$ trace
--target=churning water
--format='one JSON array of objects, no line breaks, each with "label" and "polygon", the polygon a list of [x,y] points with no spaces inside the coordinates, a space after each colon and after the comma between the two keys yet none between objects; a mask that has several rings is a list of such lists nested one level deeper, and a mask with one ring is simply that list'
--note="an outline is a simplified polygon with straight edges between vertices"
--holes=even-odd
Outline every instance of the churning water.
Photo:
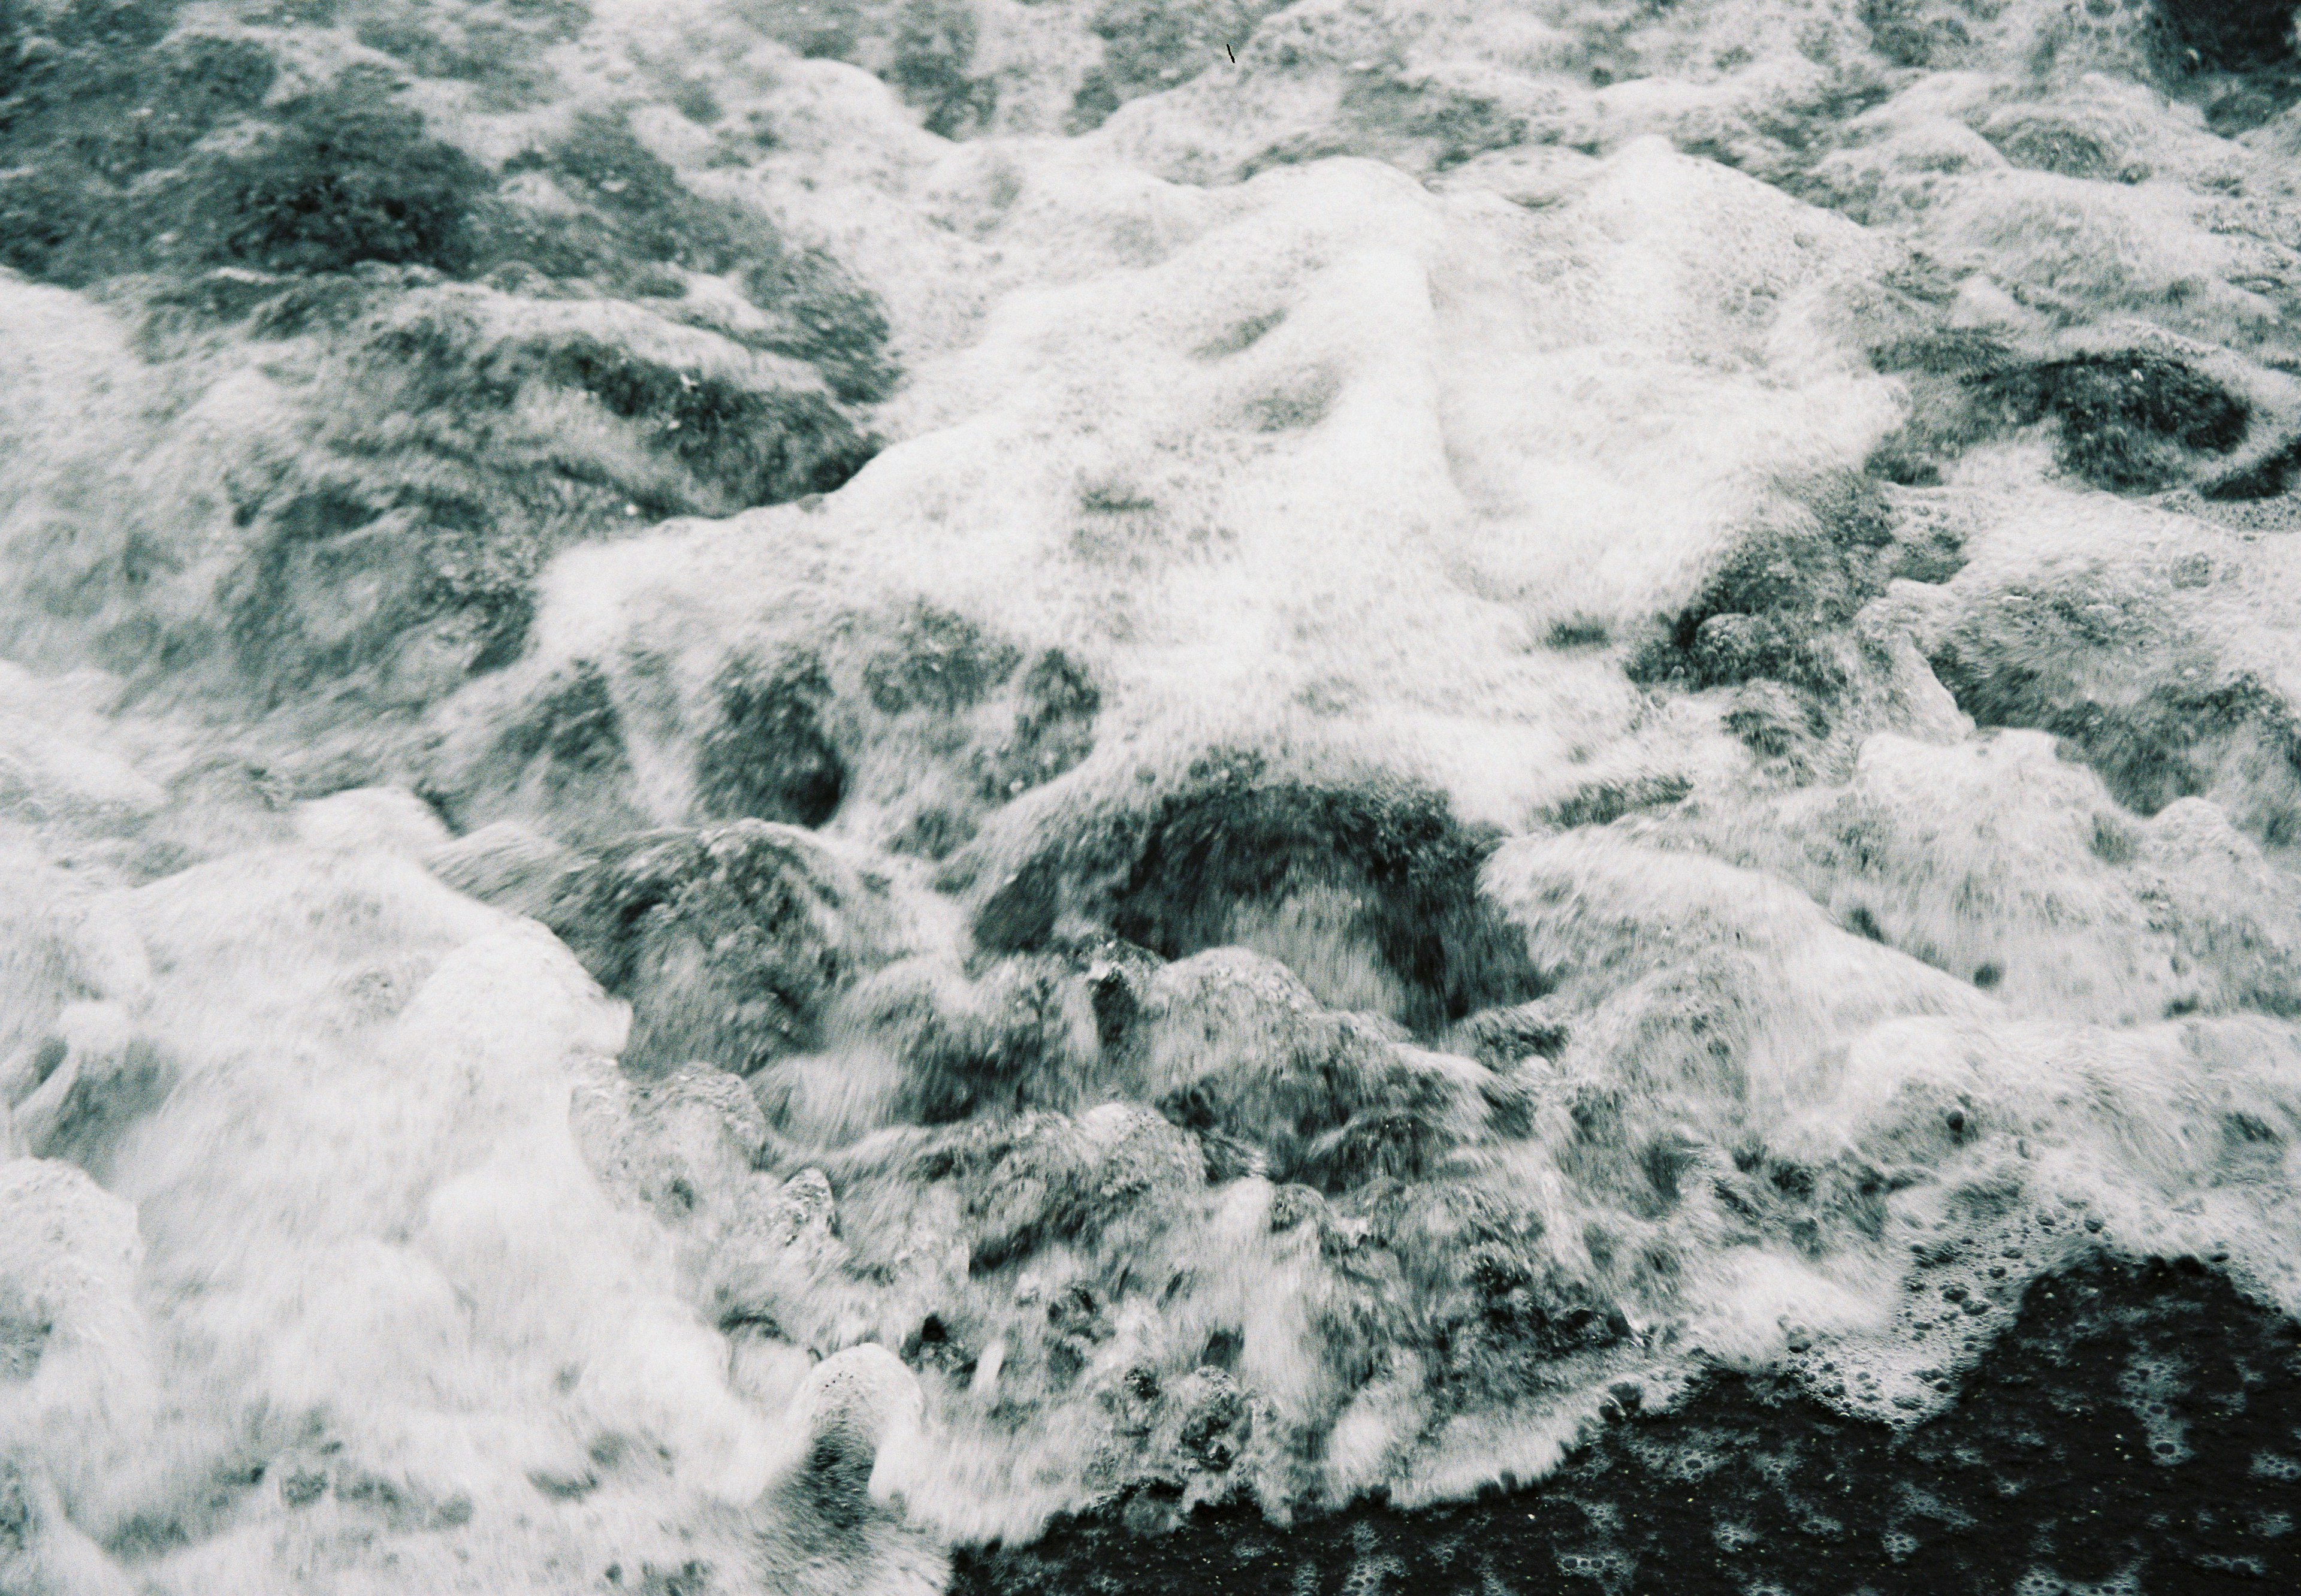
[{"label": "churning water", "polygon": [[2188,1591],[2213,1578],[2301,1579],[2301,58],[2281,0],[7,0],[0,38],[0,1590],[11,1596],[1230,1591]]}]

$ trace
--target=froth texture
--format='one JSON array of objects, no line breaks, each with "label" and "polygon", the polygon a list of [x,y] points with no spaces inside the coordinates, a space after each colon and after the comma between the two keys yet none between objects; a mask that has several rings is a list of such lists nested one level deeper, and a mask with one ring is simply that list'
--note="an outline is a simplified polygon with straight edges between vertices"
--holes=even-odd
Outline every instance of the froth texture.
[{"label": "froth texture", "polygon": [[[1678,1570],[1676,1534],[1525,1516],[1482,1564],[1446,1539],[1479,1492],[1608,1474],[1716,1506],[1678,1527],[1757,1583],[1808,1538],[1909,1579],[1958,1579],[2020,1440],[1974,1403],[2118,1402],[2146,1463],[2234,1502],[2192,1550],[2268,1573],[2289,1446],[2203,1392],[2259,1387],[2268,1413],[2301,1299],[2301,798],[2292,534],[2301,476],[2301,69],[2290,6],[2206,4],[1257,4],[1169,0],[264,5],[42,0],[0,13],[0,1575],[12,1593],[461,1591],[806,1596],[1064,1587],[1075,1555],[1148,1588],[1234,1525],[1234,1575],[1363,1592],[1428,1567],[1501,1583]],[[2078,1549],[2057,1497],[2005,1583],[2101,1591],[2159,1553]],[[1943,1492],[1884,1508],[1798,1482],[1835,1448],[1863,1482],[1930,1467]]]}]

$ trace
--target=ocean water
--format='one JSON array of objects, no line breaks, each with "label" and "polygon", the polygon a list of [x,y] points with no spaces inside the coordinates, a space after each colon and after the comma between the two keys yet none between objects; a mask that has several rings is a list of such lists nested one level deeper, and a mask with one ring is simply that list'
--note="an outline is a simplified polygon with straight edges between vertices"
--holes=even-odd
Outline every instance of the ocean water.
[{"label": "ocean water", "polygon": [[16,0],[0,8],[0,1583],[4,1596],[327,1592],[2178,1592],[2301,1577],[2301,51],[2288,0]]}]

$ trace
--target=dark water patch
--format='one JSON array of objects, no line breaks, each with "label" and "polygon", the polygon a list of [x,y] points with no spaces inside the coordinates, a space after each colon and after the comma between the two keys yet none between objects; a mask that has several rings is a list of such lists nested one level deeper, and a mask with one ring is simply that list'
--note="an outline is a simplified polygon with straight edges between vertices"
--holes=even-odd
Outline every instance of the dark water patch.
[{"label": "dark water patch", "polygon": [[2171,449],[2226,455],[2241,440],[2250,415],[2245,401],[2206,376],[2176,361],[2148,351],[2055,361],[1987,379],[1978,391],[1982,403],[1995,406],[2013,426],[2028,425],[2051,414],[2062,422],[2056,457],[2063,467],[2095,485],[2120,491],[2162,488],[2180,474],[2182,462]]},{"label": "dark water patch", "polygon": [[1843,691],[1848,677],[1837,636],[1864,603],[1885,589],[1895,539],[1895,511],[1876,480],[1850,472],[1836,472],[1795,486],[1793,494],[1813,512],[1813,526],[1763,522],[1745,534],[1692,603],[1665,623],[1665,630],[1635,655],[1626,668],[1632,680],[1645,685],[1674,683],[1699,689],[1766,680],[1778,682],[1825,705]]},{"label": "dark water patch", "polygon": [[[222,631],[244,674],[275,703],[323,687],[398,672],[393,696],[406,701],[450,690],[467,674],[508,664],[523,649],[533,613],[532,580],[560,547],[674,514],[724,513],[836,488],[876,447],[820,391],[787,389],[642,357],[588,333],[497,336],[471,305],[449,299],[371,324],[356,348],[347,386],[310,453],[247,482],[234,513],[244,531],[238,556],[220,584]],[[549,397],[582,402],[625,447],[581,448],[540,434],[530,401]],[[407,638],[421,631],[439,663],[412,677]],[[134,600],[142,583],[125,567],[106,573],[112,597]],[[55,601],[82,607],[97,599],[72,591]]]},{"label": "dark water patch", "polygon": [[[634,294],[648,291],[649,267],[745,272],[746,291],[780,323],[762,341],[820,365],[842,398],[881,397],[894,380],[878,300],[821,251],[786,244],[771,222],[741,205],[699,195],[635,136],[623,110],[586,112],[557,143],[523,152],[495,171],[436,135],[407,96],[408,76],[372,62],[356,64],[306,93],[267,104],[279,69],[268,46],[250,38],[174,32],[182,8],[168,0],[0,8],[0,264],[77,287],[133,272],[179,279],[220,264],[291,276],[339,274],[364,263],[423,266],[462,278],[520,264],[550,281],[579,279]],[[578,32],[588,14],[580,4],[473,6],[453,20],[415,8],[370,9],[358,23],[362,37],[424,78],[486,79],[505,90],[539,88],[537,54]],[[571,210],[523,205],[498,180],[544,172],[573,204]]]},{"label": "dark water patch", "polygon": [[579,117],[572,132],[556,146],[530,149],[505,164],[507,177],[534,171],[547,175],[578,204],[573,215],[503,206],[491,214],[489,263],[524,263],[549,280],[591,280],[637,296],[678,297],[686,290],[674,268],[708,273],[737,272],[745,296],[771,319],[768,327],[730,333],[751,347],[789,355],[815,365],[842,403],[864,403],[886,397],[899,375],[888,352],[890,330],[882,303],[826,251],[786,238],[769,219],[738,205],[699,194],[636,136],[625,113],[594,112]]},{"label": "dark water patch", "polygon": [[[1026,1113],[1001,1120],[979,1120],[939,1136],[919,1157],[910,1173],[916,1181],[951,1181],[968,1242],[970,1272],[979,1276],[1033,1255],[1054,1241],[1086,1244],[1118,1230],[1120,1245],[1162,1228],[1201,1182],[1201,1157],[1189,1138],[1148,1112],[1136,1110],[1106,1143],[1084,1134],[1076,1123],[1060,1116]],[[1111,1290],[1076,1280],[1052,1296],[1042,1318],[1052,1341],[1108,1341],[1111,1333]]]},{"label": "dark water patch", "polygon": [[1060,957],[1027,956],[1004,961],[985,973],[974,1004],[962,1009],[950,1007],[925,973],[898,969],[874,985],[853,1006],[860,1021],[903,1061],[905,1076],[899,1104],[903,1117],[919,1124],[945,1125],[986,1111],[1013,1113],[1038,1105],[1074,1106],[1079,1083],[1068,1002],[1083,973]]},{"label": "dark water patch", "polygon": [[[363,350],[363,368],[406,408],[440,412],[456,428],[439,439],[439,452],[459,458],[498,440],[494,432],[517,425],[513,414],[525,396],[552,390],[585,396],[615,420],[633,426],[642,448],[678,463],[693,479],[684,495],[633,481],[615,483],[619,514],[638,497],[649,516],[731,511],[833,490],[872,456],[877,445],[820,392],[779,387],[640,355],[600,336],[579,331],[497,337],[461,302],[444,301],[378,329]],[[556,472],[582,483],[604,474],[598,466],[568,463]],[[554,474],[530,465],[522,476]]]},{"label": "dark water patch", "polygon": [[484,670],[506,662],[519,651],[533,613],[529,586],[550,544],[524,517],[496,514],[506,495],[480,481],[469,494],[354,480],[316,480],[290,476],[271,495],[241,506],[248,533],[242,556],[219,585],[225,633],[246,680],[262,688],[269,703],[390,663],[405,633],[431,623],[448,628],[467,669]]},{"label": "dark water patch", "polygon": [[371,74],[347,72],[328,89],[280,107],[278,129],[247,150],[195,162],[188,170],[179,228],[200,259],[271,272],[336,272],[364,262],[423,264],[451,274],[471,269],[480,254],[475,215],[492,185],[488,174],[460,150],[427,136],[420,113],[390,99],[392,85]]},{"label": "dark water patch", "polygon": [[2296,437],[2246,464],[2199,485],[2205,498],[2217,501],[2252,501],[2276,497],[2301,481],[2301,437]]},{"label": "dark water patch", "polygon": [[1058,1524],[1031,1547],[963,1549],[954,1559],[954,1596],[1272,1592],[1321,1596],[1581,1590],[1686,1592],[2010,1592],[2126,1578],[2149,1596],[2219,1590],[2289,1588],[2301,1579],[2293,1485],[2301,1433],[2301,1344],[2291,1324],[2243,1299],[2222,1280],[2187,1263],[2097,1264],[2040,1282],[2025,1297],[2017,1324],[1985,1358],[1954,1405],[1939,1417],[1904,1431],[1845,1416],[1773,1378],[1724,1375],[1669,1413],[1623,1412],[1541,1486],[1410,1513],[1377,1502],[1279,1527],[1246,1505],[1202,1510],[1164,1536],[1130,1533],[1124,1504]]},{"label": "dark water patch", "polygon": [[502,485],[472,478],[464,482],[386,482],[289,474],[269,493],[239,506],[247,538],[240,558],[218,586],[224,631],[245,677],[265,690],[269,702],[389,660],[405,632],[431,623],[449,628],[470,670],[486,670],[509,661],[522,648],[533,614],[530,582],[550,548],[550,540],[510,503]]},{"label": "dark water patch", "polygon": [[[251,1498],[267,1484],[274,1462],[245,1438],[207,1459],[205,1470],[187,1470],[179,1492],[164,1504],[146,1507],[112,1525],[102,1544],[111,1556],[129,1565],[160,1558],[198,1543],[222,1532],[235,1514],[247,1511]],[[281,1495],[291,1497],[282,1481]]]},{"label": "dark water patch", "polygon": [[837,410],[814,394],[755,387],[714,374],[683,372],[653,362],[603,340],[581,336],[531,341],[502,351],[507,378],[531,366],[547,381],[590,394],[617,418],[646,426],[650,446],[674,455],[733,507],[749,507],[834,490],[866,462],[875,448]]},{"label": "dark water patch", "polygon": [[632,1003],[632,1030],[623,1059],[635,1068],[671,1068],[700,1058],[745,1075],[816,1040],[818,1023],[837,991],[885,958],[869,933],[868,891],[807,843],[807,833],[751,819],[706,830],[661,829],[623,838],[560,878],[540,915],[607,990]]},{"label": "dark water patch", "polygon": [[1577,614],[1555,620],[1544,632],[1544,644],[1553,650],[1565,651],[1607,647],[1612,641],[1612,627],[1603,617]]},{"label": "dark water patch", "polygon": [[1323,421],[1341,395],[1342,386],[1339,376],[1331,370],[1321,369],[1298,374],[1294,379],[1250,401],[1244,407],[1245,421],[1257,430],[1268,434],[1310,429]]},{"label": "dark water patch", "polygon": [[1468,1139],[1526,1134],[1528,1101],[1511,1082],[1496,1076],[1469,1082],[1416,1065],[1380,1041],[1355,1017],[1345,1015],[1307,1030],[1290,1042],[1249,1052],[1159,1095],[1159,1114],[1201,1139],[1215,1179],[1251,1171],[1338,1197],[1352,1192],[1378,1211],[1385,1201],[1444,1200],[1443,1191],[1428,1187],[1406,1196],[1399,1184],[1429,1181]]},{"label": "dark water patch", "polygon": [[1878,370],[1906,375],[1911,382],[1911,415],[1903,427],[1879,445],[1870,464],[1877,474],[1909,486],[1938,482],[1943,467],[1979,443],[2048,421],[2054,422],[2056,459],[2063,470],[2089,485],[2118,492],[2155,491],[2213,468],[2213,457],[2228,455],[2243,441],[2252,415],[2247,400],[2201,371],[2155,350],[2128,350],[2044,361],[2025,360],[1987,335],[1953,330],[1902,339],[1871,352]]},{"label": "dark water patch", "polygon": [[889,841],[888,847],[896,853],[938,862],[945,860],[973,840],[980,830],[974,817],[961,810],[940,804],[922,807]]},{"label": "dark water patch", "polygon": [[498,742],[499,752],[509,767],[519,768],[537,760],[547,760],[562,779],[598,778],[613,773],[628,774],[628,756],[619,714],[604,673],[591,662],[579,660],[555,676],[506,726]]},{"label": "dark water patch", "polygon": [[[214,39],[108,59],[101,73],[69,72],[29,85],[0,113],[0,145],[16,166],[4,185],[10,209],[45,195],[55,206],[36,229],[14,234],[7,262],[31,275],[79,287],[131,271],[175,274],[217,263],[288,272],[338,272],[364,263],[420,264],[452,272],[469,269],[480,254],[479,223],[493,180],[458,149],[429,136],[421,115],[395,98],[398,84],[372,69],[349,69],[324,87],[264,110],[263,103],[275,69],[267,53],[249,41]],[[231,123],[241,137],[202,142]]]},{"label": "dark water patch", "polygon": [[1360,74],[1343,92],[1340,110],[1359,132],[1362,149],[1368,144],[1387,153],[1414,146],[1433,170],[1443,172],[1490,151],[1510,148],[1526,141],[1529,120],[1508,98],[1466,86],[1442,83],[1391,71]]},{"label": "dark water patch", "polygon": [[849,614],[809,641],[730,654],[714,682],[695,761],[697,815],[706,818],[757,817],[813,826],[824,823],[890,742],[920,763],[888,840],[899,851],[940,860],[973,839],[985,813],[1073,770],[1092,752],[1103,692],[1093,673],[1063,648],[1027,651],[1000,631],[939,605],[916,600],[903,606]]},{"label": "dark water patch", "polygon": [[63,1088],[61,1094],[36,1108],[32,1100],[18,1106],[17,1126],[31,1156],[77,1163],[100,1182],[111,1178],[117,1152],[138,1123],[162,1107],[180,1074],[174,1059],[141,1037],[132,1039],[115,1052],[85,1056],[64,1065],[72,1072],[67,1079],[43,1084]]},{"label": "dark water patch", "polygon": [[2210,72],[2251,73],[2279,66],[2292,60],[2297,0],[2155,0],[2154,10],[2168,65],[2177,73]]},{"label": "dark water patch", "polygon": [[871,71],[921,113],[925,131],[954,139],[988,127],[999,105],[999,76],[974,71],[980,36],[980,21],[969,0],[821,0],[799,6],[774,0],[739,0],[734,9],[747,23],[806,57],[841,61]]},{"label": "dark water patch", "polygon": [[[366,63],[282,100],[269,45],[185,30],[176,4],[76,3],[0,8],[0,263],[76,288],[130,275],[140,354],[157,365],[213,348],[220,326],[255,339],[314,338],[290,361],[323,378],[305,447],[232,474],[236,552],[213,603],[165,601],[197,562],[161,536],[66,527],[84,551],[69,581],[39,578],[26,596],[55,616],[89,623],[103,663],[138,679],[219,654],[272,706],[325,694],[383,710],[421,706],[521,655],[533,614],[533,577],[561,547],[678,514],[719,514],[837,489],[879,446],[844,406],[885,397],[896,380],[883,308],[826,253],[788,243],[766,218],[697,193],[637,138],[623,112],[586,114],[566,136],[496,171],[436,135],[403,74]],[[714,349],[708,332],[683,332],[681,355],[627,348],[611,316],[578,331],[570,314],[541,327],[519,301],[684,292],[687,271],[736,272],[767,321]],[[548,45],[581,30],[582,6],[545,3],[464,8],[457,20],[369,7],[363,21],[510,48],[501,27]],[[523,204],[513,182],[534,170],[573,202],[570,216]],[[831,390],[746,359],[745,347],[813,364]],[[572,400],[593,412],[601,434],[535,420]],[[505,288],[489,297],[446,280],[482,277]]]},{"label": "dark water patch", "polygon": [[1984,132],[2014,166],[2090,180],[2102,180],[2117,176],[2121,168],[2114,148],[2088,129],[2046,114],[2033,114],[1989,127]]},{"label": "dark water patch", "polygon": [[[697,195],[684,185],[675,170],[648,148],[632,130],[626,113],[584,112],[557,146],[524,152],[506,163],[506,175],[544,171],[583,206],[580,217],[560,224],[531,221],[523,257],[552,275],[582,276],[632,260],[678,265],[702,272],[724,272],[741,263],[747,252],[772,247],[773,230],[765,220]],[[501,251],[508,255],[513,240],[506,238]]]},{"label": "dark water patch", "polygon": [[[2081,702],[2058,706],[2042,720],[2042,728],[2071,740],[2103,775],[2121,801],[2144,814],[2152,814],[2174,799],[2210,791],[2222,762],[2220,756],[2230,740],[2266,730],[2291,759],[2295,748],[2291,708],[2270,685],[2247,673],[2208,682],[2168,684],[2130,706]],[[1979,704],[1985,695],[1968,693]]]},{"label": "dark water patch", "polygon": [[1248,350],[1284,322],[1286,313],[1282,309],[1248,318],[1234,325],[1194,351],[1199,358],[1210,360],[1225,358]]},{"label": "dark water patch", "polygon": [[[1845,125],[1888,97],[1892,91],[1885,77],[1858,60],[1847,60],[1786,96],[1746,104],[1730,121],[1697,122],[1678,138],[1678,147],[1686,154],[1716,161],[1802,199],[1828,203],[1829,185],[1815,179],[1816,163],[1838,145]],[[1602,63],[1592,68],[1593,82],[1602,87],[1616,74]]]},{"label": "dark water patch", "polygon": [[884,78],[909,104],[925,111],[925,130],[946,138],[955,138],[987,124],[997,109],[998,79],[971,74],[980,31],[975,12],[966,0],[907,0],[895,13]]},{"label": "dark water patch", "polygon": [[258,110],[278,70],[268,49],[254,41],[195,35],[166,44],[183,7],[171,0],[124,4],[78,0],[54,8],[11,4],[0,12],[0,262],[35,277],[77,283],[141,264],[157,228],[141,226],[127,188],[144,174],[172,166],[218,125]]},{"label": "dark water patch", "polygon": [[1745,683],[1737,692],[1733,704],[1722,718],[1724,728],[1761,760],[1794,757],[1815,740],[1827,736],[1830,728],[1827,714],[1810,697],[1794,692],[1777,682],[1761,680]]},{"label": "dark water patch", "polygon": [[786,241],[742,269],[744,293],[757,306],[781,319],[774,331],[744,337],[757,347],[800,359],[816,367],[841,402],[858,405],[884,399],[893,389],[900,373],[888,348],[891,332],[883,303],[826,251]]},{"label": "dark water patch", "polygon": [[1310,780],[1281,772],[1256,750],[1217,750],[1196,761],[1173,788],[1146,805],[1108,813],[1053,838],[980,905],[975,923],[977,940],[994,951],[1022,950],[1044,944],[1066,907],[1100,923],[1122,938],[1174,959],[1234,940],[1234,917],[1243,907],[1274,909],[1312,891],[1337,891],[1356,900],[1350,935],[1367,948],[1407,992],[1404,1023],[1428,1032],[1479,1009],[1537,996],[1541,986],[1527,958],[1523,938],[1477,890],[1477,871],[1502,840],[1497,831],[1460,822],[1443,794],[1409,780],[1373,773],[1356,780]]},{"label": "dark water patch", "polygon": [[1949,376],[1985,376],[2004,371],[2018,362],[2013,350],[1996,333],[1979,328],[1941,327],[1895,338],[1870,350],[1870,361],[1878,371]]},{"label": "dark water patch", "polygon": [[700,740],[696,764],[698,810],[710,818],[755,817],[818,827],[837,810],[848,781],[846,765],[821,723],[832,690],[818,658],[800,653],[766,665],[743,656],[730,660],[714,685],[720,717]]},{"label": "dark water patch", "polygon": [[1486,1010],[1469,1017],[1458,1027],[1450,1039],[1452,1048],[1499,1071],[1509,1070],[1528,1057],[1558,1058],[1570,1039],[1570,1028],[1539,999],[1528,1003]]},{"label": "dark water patch", "polygon": [[2018,585],[1986,596],[1945,635],[1931,655],[1934,672],[1964,711],[1984,726],[2017,726],[2043,731],[2066,740],[2076,755],[2098,773],[2121,804],[2152,815],[2173,800],[2212,791],[2226,773],[2242,768],[2268,797],[2286,790],[2301,748],[2292,709],[2273,684],[2251,672],[2224,668],[2205,642],[2171,625],[2146,596],[2126,590],[2098,572],[2079,571],[2041,586]]},{"label": "dark water patch", "polygon": [[1667,773],[1594,782],[1577,790],[1546,810],[1543,817],[1547,823],[1565,830],[1588,825],[1606,825],[1626,815],[1674,806],[1691,794],[1692,783],[1681,774]]},{"label": "dark water patch", "polygon": [[1025,671],[1018,689],[1019,699],[1012,731],[1003,743],[983,755],[977,788],[986,799],[998,803],[1058,777],[1078,765],[1093,750],[1095,721],[1101,706],[1101,692],[1092,675],[1065,651],[1049,648]]},{"label": "dark water patch", "polygon": [[1104,0],[1092,15],[1088,27],[1103,42],[1100,60],[1087,74],[1075,96],[1069,128],[1076,133],[1093,130],[1125,102],[1143,95],[1177,87],[1244,49],[1262,19],[1281,8],[1274,0]]},{"label": "dark water patch", "polygon": [[530,108],[546,96],[552,76],[543,62],[546,51],[576,38],[590,18],[590,8],[580,0],[502,0],[501,4],[448,9],[409,0],[398,4],[364,6],[354,33],[363,46],[393,56],[419,76],[473,84],[480,108],[498,113]]},{"label": "dark water patch", "polygon": [[1020,664],[1020,651],[962,614],[921,601],[896,624],[891,639],[866,662],[863,670],[863,686],[874,707],[893,716],[917,708],[947,714],[974,706],[1011,677]]},{"label": "dark water patch", "polygon": [[[623,110],[585,112],[558,142],[524,151],[495,171],[436,134],[409,95],[407,75],[369,61],[288,100],[266,103],[280,70],[267,45],[247,38],[174,32],[179,5],[81,0],[55,9],[9,5],[0,16],[0,264],[77,288],[128,273],[155,274],[160,294],[215,266],[291,277],[333,277],[364,264],[420,266],[461,279],[517,269],[548,287],[571,281],[635,296],[683,293],[675,270],[742,273],[745,290],[773,322],[756,343],[817,364],[842,400],[881,398],[895,380],[879,301],[823,251],[789,243],[764,215],[696,192],[637,138]],[[581,29],[582,7],[548,4],[467,9],[457,21],[412,9],[369,12],[359,25],[423,77],[531,76],[534,55]],[[533,206],[504,182],[544,173],[572,205]],[[243,294],[214,307],[227,320],[248,309]]]}]

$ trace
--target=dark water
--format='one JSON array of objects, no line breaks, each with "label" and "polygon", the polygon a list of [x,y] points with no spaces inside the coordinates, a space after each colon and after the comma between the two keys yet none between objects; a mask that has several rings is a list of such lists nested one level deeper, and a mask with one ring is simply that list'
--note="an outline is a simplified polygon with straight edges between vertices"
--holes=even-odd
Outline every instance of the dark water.
[{"label": "dark water", "polygon": [[[955,1554],[959,1592],[2120,1596],[2301,1582],[2301,0],[0,0],[0,1596],[943,1596],[955,1538],[1051,1534]],[[1264,1522],[1379,1487],[1417,1502],[1497,1478],[1482,1500]],[[1614,1390],[1615,1410],[1537,1487],[1540,1450]]]},{"label": "dark water", "polygon": [[1164,1537],[1134,1536],[1113,1515],[1068,1521],[1031,1548],[961,1553],[952,1589],[974,1596],[1376,1596],[1376,1592],[1625,1592],[1807,1593],[2108,1591],[2170,1593],[2301,1590],[2301,1334],[2196,1265],[2103,1263],[2040,1282],[2025,1299],[2020,1318],[1942,1417],[1904,1432],[1846,1417],[1770,1379],[1719,1378],[1676,1412],[1624,1416],[1552,1479],[1531,1490],[1411,1513],[1372,1504],[1277,1531],[1250,1506],[1204,1512]]}]

